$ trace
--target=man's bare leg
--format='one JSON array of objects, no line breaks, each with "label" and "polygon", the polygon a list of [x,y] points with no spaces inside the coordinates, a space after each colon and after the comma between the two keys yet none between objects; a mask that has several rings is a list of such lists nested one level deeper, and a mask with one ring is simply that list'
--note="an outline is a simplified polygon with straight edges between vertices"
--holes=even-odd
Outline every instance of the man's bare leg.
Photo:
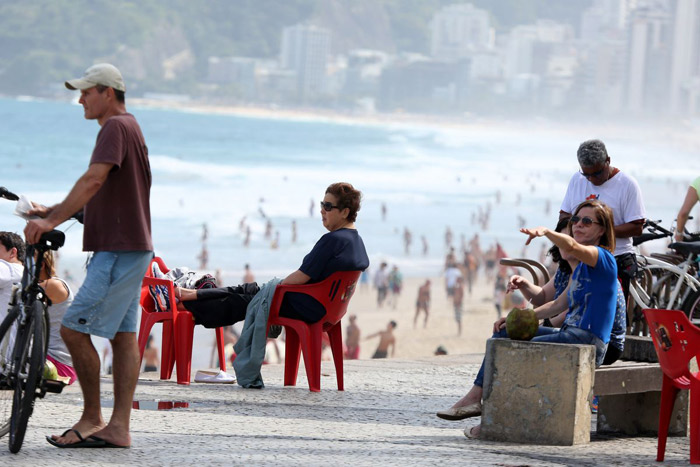
[{"label": "man's bare leg", "polygon": [[[90,335],[72,330],[66,327],[61,326],[61,335],[71,354],[74,368],[77,374],[84,401],[83,412],[80,419],[72,428],[80,433],[84,439],[98,431],[105,426],[101,411],[100,392],[100,358],[91,341]],[[80,441],[76,434],[69,431],[65,436],[52,435],[53,439],[62,444],[72,444]]]},{"label": "man's bare leg", "polygon": [[130,423],[130,417],[135,389],[138,381],[140,362],[140,356],[135,333],[127,332],[120,332],[112,339],[113,353],[113,375],[115,400],[112,415],[107,426],[93,434],[93,435],[119,446],[131,446],[131,440],[129,431]]}]

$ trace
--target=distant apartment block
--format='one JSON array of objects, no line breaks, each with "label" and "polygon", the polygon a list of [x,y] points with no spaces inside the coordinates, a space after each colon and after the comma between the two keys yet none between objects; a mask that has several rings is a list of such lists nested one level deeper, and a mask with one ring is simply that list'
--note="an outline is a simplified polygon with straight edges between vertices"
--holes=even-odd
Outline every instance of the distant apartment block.
[{"label": "distant apartment block", "polygon": [[477,8],[470,4],[449,5],[436,12],[430,24],[431,38],[431,55],[434,59],[451,61],[469,57],[474,53],[493,48],[494,42],[494,32],[488,12]]},{"label": "distant apartment block", "polygon": [[549,51],[555,50],[560,45],[565,45],[573,39],[573,30],[570,25],[562,24],[547,20],[539,20],[535,24],[516,26],[511,31],[506,44],[504,69],[506,78],[513,78],[520,74],[527,74],[536,73],[547,67],[546,62],[549,58]]},{"label": "distant apartment block", "polygon": [[668,7],[668,2],[650,2],[633,11],[630,17],[628,31],[628,60],[626,86],[627,91],[626,100],[627,110],[634,113],[656,113],[668,111],[669,105],[669,74],[672,42],[672,17]]},{"label": "distant apartment block", "polygon": [[297,87],[298,97],[303,101],[322,95],[326,90],[326,72],[331,43],[331,34],[329,30],[313,26],[297,24],[283,29],[281,46],[280,61],[282,69],[294,71],[297,77]]},{"label": "distant apartment block", "polygon": [[247,100],[255,98],[257,93],[257,73],[258,59],[243,57],[209,57],[208,62],[208,71],[207,82],[219,85],[230,85],[238,88],[239,97]]},{"label": "distant apartment block", "polygon": [[378,93],[380,79],[385,68],[389,62],[389,54],[377,50],[357,49],[348,52],[347,63],[344,86],[342,91],[344,95],[356,98],[365,97],[373,97]]},{"label": "distant apartment block", "polygon": [[698,107],[698,97],[700,93],[700,0],[677,0],[675,6],[674,17],[673,45],[671,61],[670,90],[670,108],[672,113],[677,113],[681,115],[692,115],[697,113]]},{"label": "distant apartment block", "polygon": [[581,40],[585,42],[596,42],[616,31],[622,31],[626,28],[628,16],[632,7],[636,3],[629,0],[594,0],[590,8],[583,12],[581,20]]}]

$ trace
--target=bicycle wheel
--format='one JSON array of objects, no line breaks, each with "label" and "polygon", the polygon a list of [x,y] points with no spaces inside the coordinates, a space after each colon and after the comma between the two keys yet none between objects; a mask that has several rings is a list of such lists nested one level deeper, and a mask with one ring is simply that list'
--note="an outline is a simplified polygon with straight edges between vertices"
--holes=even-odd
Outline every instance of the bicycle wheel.
[{"label": "bicycle wheel", "polygon": [[34,301],[28,314],[26,326],[18,333],[13,360],[18,365],[16,369],[18,379],[15,385],[11,418],[9,448],[12,453],[17,453],[21,449],[29,418],[32,414],[36,392],[42,376],[45,356],[44,351],[46,334],[43,305],[40,301]]},{"label": "bicycle wheel", "polygon": [[687,297],[683,304],[682,310],[683,310],[693,324],[700,327],[700,290],[696,290]]},{"label": "bicycle wheel", "polygon": [[9,432],[12,409],[13,387],[9,378],[11,356],[14,345],[17,325],[17,318],[20,310],[17,305],[10,310],[5,318],[0,325],[0,438]]},{"label": "bicycle wheel", "polygon": [[[681,279],[680,275],[673,273],[667,273],[660,276],[653,288],[653,293],[655,297],[658,308],[665,309],[682,309],[682,305],[684,302],[683,298],[688,287],[684,282],[678,283]],[[671,298],[677,286],[679,290],[676,293],[675,301],[671,302]]]}]

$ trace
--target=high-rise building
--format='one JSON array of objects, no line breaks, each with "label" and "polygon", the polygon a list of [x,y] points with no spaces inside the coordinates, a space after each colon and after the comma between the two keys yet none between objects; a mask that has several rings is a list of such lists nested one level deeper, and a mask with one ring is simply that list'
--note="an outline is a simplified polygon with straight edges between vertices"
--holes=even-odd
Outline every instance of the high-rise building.
[{"label": "high-rise building", "polygon": [[668,111],[671,51],[672,41],[672,19],[669,9],[669,2],[661,1],[651,1],[641,5],[630,15],[628,27],[628,60],[626,84],[626,108],[632,112],[643,112],[649,114],[656,114]]},{"label": "high-rise building", "polygon": [[586,112],[598,114],[617,114],[623,110],[625,73],[626,41],[621,38],[606,38],[589,45],[586,50],[581,69],[583,83],[584,87],[579,104]]},{"label": "high-rise building", "polygon": [[[506,78],[513,78],[520,74],[528,74],[542,72],[536,68],[536,62],[546,63],[549,53],[545,49],[554,50],[573,39],[573,31],[570,25],[562,24],[549,20],[538,20],[535,24],[515,26],[511,31],[506,45],[504,70]],[[544,51],[546,55],[536,53],[537,49]]]},{"label": "high-rise building", "polygon": [[283,29],[280,60],[282,69],[293,70],[297,76],[297,85],[298,97],[303,101],[323,94],[326,86],[326,70],[328,58],[330,52],[331,34],[329,30],[313,26],[297,24]]},{"label": "high-rise building", "polygon": [[488,11],[478,9],[471,4],[447,5],[435,13],[430,23],[431,35],[431,54],[434,59],[451,61],[468,57],[475,52],[491,49],[494,43],[494,31],[491,25]]},{"label": "high-rise building", "polygon": [[594,0],[590,8],[583,12],[581,20],[581,32],[580,37],[585,42],[593,42],[597,41],[611,31],[622,30],[626,27],[627,19],[630,10],[636,3],[636,1],[626,0]]},{"label": "high-rise building", "polygon": [[698,90],[694,84],[700,76],[700,0],[676,0],[673,23],[674,24],[670,82],[670,106],[671,112],[686,115],[692,112],[695,107]]}]

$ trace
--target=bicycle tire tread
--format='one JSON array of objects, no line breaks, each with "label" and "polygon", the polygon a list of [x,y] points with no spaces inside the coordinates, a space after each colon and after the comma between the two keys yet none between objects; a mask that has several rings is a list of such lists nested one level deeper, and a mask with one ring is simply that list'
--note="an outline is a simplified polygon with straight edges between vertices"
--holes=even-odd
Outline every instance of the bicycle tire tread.
[{"label": "bicycle tire tread", "polygon": [[[20,381],[15,388],[12,416],[10,427],[10,438],[9,447],[11,452],[16,453],[21,449],[29,419],[32,413],[37,389],[40,385],[40,380],[43,375],[44,355],[46,332],[43,305],[35,300],[32,305],[28,323],[22,336],[18,336],[18,343],[22,343],[21,352],[21,358],[29,360],[24,362],[27,366],[27,378],[23,385]],[[30,338],[32,338],[31,353],[29,348]]]}]

